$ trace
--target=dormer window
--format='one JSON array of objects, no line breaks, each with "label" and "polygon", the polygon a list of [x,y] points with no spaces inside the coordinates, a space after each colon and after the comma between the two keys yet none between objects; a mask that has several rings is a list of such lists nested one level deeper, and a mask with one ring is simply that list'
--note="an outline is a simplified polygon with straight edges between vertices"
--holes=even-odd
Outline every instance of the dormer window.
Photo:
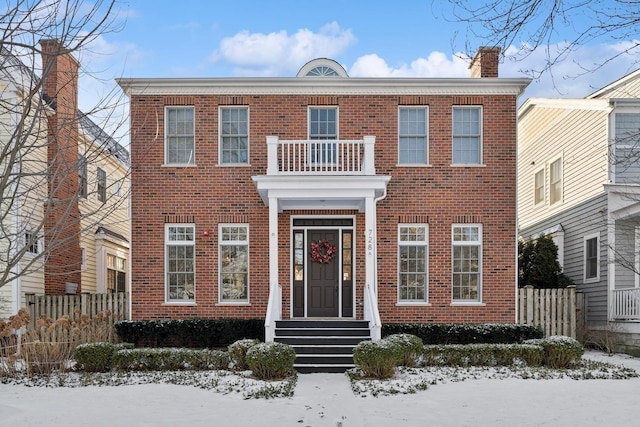
[{"label": "dormer window", "polygon": [[297,77],[349,77],[343,67],[335,61],[327,58],[319,58],[311,61],[304,65],[297,74]]}]

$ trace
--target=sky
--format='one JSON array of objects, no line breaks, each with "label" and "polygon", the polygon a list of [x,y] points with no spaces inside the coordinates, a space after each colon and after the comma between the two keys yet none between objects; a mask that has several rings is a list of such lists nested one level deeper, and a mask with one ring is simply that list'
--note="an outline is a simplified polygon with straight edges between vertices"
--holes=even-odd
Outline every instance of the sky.
[{"label": "sky", "polygon": [[[88,111],[107,93],[122,95],[113,79],[120,77],[201,77],[268,76],[293,77],[306,62],[317,57],[328,57],[342,64],[351,77],[469,77],[468,62],[463,53],[467,41],[476,49],[483,41],[468,37],[468,24],[454,21],[449,2],[434,0],[381,1],[377,0],[333,0],[313,1],[291,0],[240,0],[234,1],[184,0],[180,2],[161,0],[117,0],[112,31],[102,34],[78,55],[85,74],[81,79],[80,108]],[[599,59],[619,52],[621,46],[634,40],[620,40],[607,44],[597,40],[570,55],[550,73],[532,81],[519,102],[531,97],[583,97],[640,67],[640,51],[634,56],[623,55],[595,72],[584,74],[582,67],[589,67]],[[512,45],[500,67],[500,77],[529,77],[520,70],[540,68],[544,61],[544,49],[539,49],[520,63],[511,59],[518,50]],[[551,49],[559,46],[572,35],[571,30],[581,22],[561,22],[551,37]],[[600,0],[605,5],[614,0]]]},{"label": "sky", "polygon": [[[430,374],[399,375],[380,385],[385,395],[374,396],[353,393],[346,374],[300,374],[292,396],[269,399],[243,399],[244,392],[250,385],[233,385],[230,392],[223,384],[228,377],[215,377],[221,390],[203,389],[193,385],[143,384],[112,386],[56,387],[31,386],[0,383],[0,418],[7,426],[85,427],[109,427],[117,425],[158,427],[197,426],[269,427],[274,426],[328,427],[463,426],[538,426],[625,427],[637,426],[640,413],[638,398],[640,378],[622,379],[524,379],[511,377],[507,374],[490,377],[487,370],[472,370],[473,379],[460,372],[452,374],[442,368]],[[595,352],[587,352],[584,357],[630,368],[640,372],[640,359],[619,355],[609,356]],[[413,394],[404,394],[412,377],[419,381],[428,381],[428,388]]]}]

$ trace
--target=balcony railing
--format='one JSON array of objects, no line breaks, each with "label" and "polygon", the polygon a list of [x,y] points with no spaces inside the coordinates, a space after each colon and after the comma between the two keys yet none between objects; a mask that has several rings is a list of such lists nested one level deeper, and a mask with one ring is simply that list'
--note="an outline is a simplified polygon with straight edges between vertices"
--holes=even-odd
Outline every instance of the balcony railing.
[{"label": "balcony railing", "polygon": [[631,289],[616,289],[612,291],[612,318],[616,320],[640,320],[640,288],[633,288]]},{"label": "balcony railing", "polygon": [[307,175],[311,174],[320,175],[332,174],[337,175],[375,175],[374,153],[375,137],[366,135],[362,140],[281,140],[276,136],[267,136],[268,162],[267,175]]}]

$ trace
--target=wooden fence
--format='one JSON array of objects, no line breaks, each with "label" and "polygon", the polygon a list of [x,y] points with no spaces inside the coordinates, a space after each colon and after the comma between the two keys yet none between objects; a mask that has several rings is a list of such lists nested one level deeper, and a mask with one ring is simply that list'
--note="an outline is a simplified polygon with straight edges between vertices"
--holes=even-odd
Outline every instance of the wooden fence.
[{"label": "wooden fence", "polygon": [[129,319],[129,294],[122,292],[120,293],[92,294],[68,295],[41,295],[43,296],[29,295],[26,296],[27,303],[32,321],[34,325],[38,318],[45,315],[55,320],[67,314],[72,319],[77,319],[86,314],[90,318],[94,318],[96,314],[111,311],[111,320],[124,320]]},{"label": "wooden fence", "polygon": [[578,339],[584,334],[586,319],[586,295],[576,291],[576,286],[571,286],[561,289],[535,289],[530,286],[518,289],[518,323],[540,326],[546,337],[553,335],[563,335]]}]

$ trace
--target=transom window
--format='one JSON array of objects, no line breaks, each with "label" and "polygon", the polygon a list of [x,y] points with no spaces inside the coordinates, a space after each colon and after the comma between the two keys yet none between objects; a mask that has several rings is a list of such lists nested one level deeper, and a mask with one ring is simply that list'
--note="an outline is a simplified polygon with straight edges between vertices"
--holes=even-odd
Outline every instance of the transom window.
[{"label": "transom window", "polygon": [[481,261],[482,233],[481,225],[462,224],[453,226],[452,238],[453,252],[452,260],[453,272],[453,282],[452,289],[454,302],[469,302],[480,301],[481,291],[481,274],[482,265]]},{"label": "transom window", "polygon": [[427,118],[427,108],[423,107],[415,108],[409,108],[401,107],[399,111],[399,164],[428,164],[428,154],[427,131],[428,127]]},{"label": "transom window", "polygon": [[453,107],[453,153],[452,158],[453,164],[479,164],[482,162],[481,153],[481,107]]},{"label": "transom window", "polygon": [[195,164],[194,149],[194,107],[166,107],[166,129],[165,152],[165,163],[172,165],[191,165]]},{"label": "transom window", "polygon": [[248,163],[249,138],[248,108],[244,107],[230,108],[221,108],[220,114],[221,120],[220,126],[221,154],[220,162],[224,164],[244,164]]},{"label": "transom window", "polygon": [[166,298],[168,302],[195,302],[195,226],[192,224],[167,224],[165,237],[166,253]]},{"label": "transom window", "polygon": [[220,279],[219,277],[220,289],[220,302],[248,302],[249,296],[248,267],[249,269],[249,227],[245,224],[224,224],[219,226]]},{"label": "transom window", "polygon": [[399,302],[426,302],[428,298],[428,263],[427,259],[428,249],[428,226],[425,224],[400,224],[398,229],[399,273],[399,277],[398,296]]},{"label": "transom window", "polygon": [[562,159],[560,158],[551,163],[549,168],[550,190],[550,205],[562,201]]}]

